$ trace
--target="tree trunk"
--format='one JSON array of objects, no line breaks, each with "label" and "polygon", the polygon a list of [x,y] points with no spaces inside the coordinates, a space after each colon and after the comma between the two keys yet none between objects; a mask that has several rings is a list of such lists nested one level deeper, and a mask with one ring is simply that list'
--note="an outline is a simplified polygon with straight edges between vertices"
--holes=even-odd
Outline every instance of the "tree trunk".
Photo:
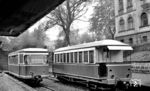
[{"label": "tree trunk", "polygon": [[70,36],[70,30],[68,29],[66,29],[65,34],[65,46],[71,45],[70,44],[70,39],[69,34]]}]

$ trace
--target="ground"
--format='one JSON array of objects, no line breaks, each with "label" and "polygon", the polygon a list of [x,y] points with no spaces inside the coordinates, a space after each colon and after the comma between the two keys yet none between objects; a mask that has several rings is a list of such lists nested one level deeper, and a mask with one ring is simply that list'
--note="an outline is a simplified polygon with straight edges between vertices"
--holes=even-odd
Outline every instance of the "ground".
[{"label": "ground", "polygon": [[5,74],[1,73],[0,74],[0,91],[31,91],[31,89],[29,88],[23,87],[25,86],[20,85],[21,83],[18,84],[15,80],[12,80],[14,79]]}]

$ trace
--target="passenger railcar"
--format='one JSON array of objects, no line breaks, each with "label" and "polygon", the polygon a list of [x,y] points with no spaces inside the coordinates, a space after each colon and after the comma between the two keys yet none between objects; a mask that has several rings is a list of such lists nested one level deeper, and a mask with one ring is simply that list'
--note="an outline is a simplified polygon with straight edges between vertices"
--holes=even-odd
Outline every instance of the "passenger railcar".
[{"label": "passenger railcar", "polygon": [[97,87],[99,85],[104,85],[111,86],[111,87],[117,84],[117,82],[129,82],[131,77],[131,65],[123,61],[123,51],[128,50],[132,50],[132,47],[124,43],[114,40],[103,40],[101,41],[97,41],[89,43],[87,43],[71,46],[60,48],[55,50],[54,55],[53,72],[54,76],[58,78],[60,80],[66,80],[76,82],[86,83],[89,86]]},{"label": "passenger railcar", "polygon": [[25,48],[27,49],[22,49],[15,52],[9,53],[8,58],[8,73],[17,77],[20,78],[27,80],[31,80],[38,83],[41,82],[43,77],[45,77],[49,76],[49,67],[47,58],[48,54],[49,54],[47,49],[39,48]]}]

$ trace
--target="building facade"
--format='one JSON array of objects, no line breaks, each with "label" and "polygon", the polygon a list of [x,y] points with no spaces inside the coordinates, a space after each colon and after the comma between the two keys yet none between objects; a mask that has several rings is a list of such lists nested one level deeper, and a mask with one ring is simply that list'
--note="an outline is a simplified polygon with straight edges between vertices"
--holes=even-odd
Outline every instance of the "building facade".
[{"label": "building facade", "polygon": [[115,14],[115,21],[116,31],[115,38],[120,41],[133,45],[139,45],[147,43],[150,43],[150,0],[114,0]]}]

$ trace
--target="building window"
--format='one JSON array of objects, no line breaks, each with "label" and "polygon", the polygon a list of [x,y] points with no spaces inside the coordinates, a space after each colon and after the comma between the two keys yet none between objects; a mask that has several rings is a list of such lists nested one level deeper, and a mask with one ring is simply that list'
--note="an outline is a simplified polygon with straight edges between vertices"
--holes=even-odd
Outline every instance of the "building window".
[{"label": "building window", "polygon": [[132,44],[133,44],[133,38],[129,38],[129,43]]},{"label": "building window", "polygon": [[148,41],[147,36],[143,36],[143,42],[147,42]]},{"label": "building window", "polygon": [[119,0],[119,12],[123,11],[123,0]]},{"label": "building window", "polygon": [[148,18],[146,13],[142,13],[141,16],[141,26],[143,27],[148,25]]},{"label": "building window", "polygon": [[133,29],[134,28],[133,19],[131,16],[128,18],[128,29]]},{"label": "building window", "polygon": [[125,29],[125,25],[123,24],[125,24],[123,19],[122,18],[119,22],[120,27],[120,31],[126,30]]},{"label": "building window", "polygon": [[127,7],[128,9],[133,7],[132,0],[127,0]]}]

